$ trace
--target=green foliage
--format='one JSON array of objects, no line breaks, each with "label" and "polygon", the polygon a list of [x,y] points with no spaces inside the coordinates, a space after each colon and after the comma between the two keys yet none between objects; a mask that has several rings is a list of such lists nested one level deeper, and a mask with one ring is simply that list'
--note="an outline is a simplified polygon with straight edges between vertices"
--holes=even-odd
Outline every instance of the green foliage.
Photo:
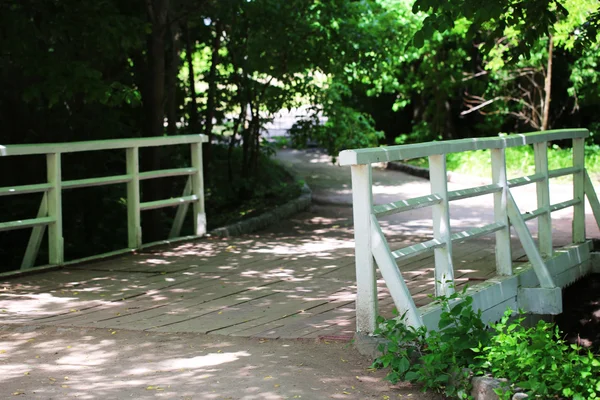
[{"label": "green foliage", "polygon": [[534,398],[549,398],[596,399],[600,393],[600,361],[597,356],[574,345],[568,345],[561,337],[561,332],[552,324],[540,320],[535,327],[527,328],[523,324],[525,317],[513,319],[513,311],[508,309],[499,323],[492,325],[492,330],[488,329],[481,319],[481,311],[473,311],[472,298],[461,293],[435,299],[443,307],[438,331],[428,331],[423,327],[417,329],[405,326],[405,315],[388,320],[379,317],[376,332],[385,342],[378,348],[383,354],[373,362],[373,368],[390,368],[386,378],[393,383],[403,380],[421,384],[423,389],[443,393],[451,398],[470,399],[470,381],[473,375],[491,375],[496,378],[506,379],[506,384],[495,392],[503,399],[509,400],[518,388]]},{"label": "green foliage", "polygon": [[568,345],[563,339],[558,327],[540,320],[534,328],[527,328],[523,326],[524,317],[512,319],[512,310],[508,309],[505,313],[501,321],[493,326],[495,333],[489,345],[482,344],[475,350],[480,354],[477,358],[483,362],[480,371],[490,373],[497,378],[506,378],[510,384],[496,392],[505,399],[510,399],[515,387],[523,389],[531,398],[552,398],[561,397],[579,400],[596,398],[600,393],[600,360],[589,351],[585,352],[577,345]]},{"label": "green foliage", "polygon": [[[447,167],[449,171],[456,172],[462,174],[487,178],[491,177],[490,153],[489,150],[480,150],[460,153],[451,153],[447,155]],[[521,146],[506,149],[506,153],[507,173],[510,178],[531,175],[535,173],[535,167],[534,152],[532,146]],[[573,162],[572,148],[561,148],[557,144],[548,149],[548,164],[550,170],[571,167]],[[585,148],[586,168],[590,174],[595,175],[600,174],[600,146],[593,144],[587,144]],[[407,160],[409,164],[427,168],[429,163],[427,158]],[[571,180],[570,175],[556,179],[559,181]]]},{"label": "green foliage", "polygon": [[379,317],[375,334],[380,336],[386,341],[378,349],[384,354],[375,360],[373,368],[391,368],[386,378],[393,383],[404,380],[421,384],[424,390],[432,390],[450,396],[460,398],[468,398],[471,377],[468,368],[477,363],[477,354],[473,349],[489,343],[490,335],[481,318],[481,312],[475,312],[472,307],[472,298],[466,295],[466,289],[448,296],[437,297],[435,301],[443,306],[439,324],[439,331],[427,331],[425,327],[416,329],[405,325],[403,316],[388,320]]}]

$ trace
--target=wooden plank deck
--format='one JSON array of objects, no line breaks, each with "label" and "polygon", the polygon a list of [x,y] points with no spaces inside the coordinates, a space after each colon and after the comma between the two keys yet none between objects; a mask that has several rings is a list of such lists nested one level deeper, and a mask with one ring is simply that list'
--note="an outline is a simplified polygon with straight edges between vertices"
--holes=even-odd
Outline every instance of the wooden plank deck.
[{"label": "wooden plank deck", "polygon": [[[356,291],[352,235],[347,219],[340,225],[340,219],[321,220],[305,214],[281,227],[260,234],[227,239],[209,238],[114,259],[4,280],[0,287],[0,323],[10,323],[166,332],[188,332],[274,339],[351,338],[355,329],[354,300]],[[493,236],[456,245],[454,250],[456,286],[477,284],[495,274]],[[433,291],[433,254],[428,252],[398,265],[418,306],[427,304]],[[392,316],[393,304],[383,281],[379,279],[380,312],[385,316]],[[391,247],[399,247],[423,238],[396,236],[391,238]],[[522,259],[523,252],[515,244],[513,260]]]}]

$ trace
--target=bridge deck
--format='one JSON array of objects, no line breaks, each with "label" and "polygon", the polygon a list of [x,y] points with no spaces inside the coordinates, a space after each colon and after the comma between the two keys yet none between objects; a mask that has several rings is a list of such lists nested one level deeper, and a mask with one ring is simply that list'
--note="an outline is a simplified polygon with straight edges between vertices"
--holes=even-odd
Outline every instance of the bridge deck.
[{"label": "bridge deck", "polygon": [[[211,238],[89,264],[4,280],[0,292],[0,322],[166,332],[194,332],[247,337],[276,338],[312,338],[349,339],[355,330],[354,317],[355,279],[352,234],[348,222],[350,208],[317,207],[321,216],[327,210],[337,214],[329,218],[317,217],[309,211],[258,235],[249,235],[232,239]],[[458,285],[475,284],[494,275],[493,237],[454,246],[456,280]],[[400,267],[418,306],[428,303],[433,292],[433,255],[425,254]],[[379,281],[380,312],[389,317],[394,306],[383,283]],[[424,239],[403,235],[402,242],[390,241],[397,246]],[[523,253],[515,241],[514,262],[524,261]]]}]

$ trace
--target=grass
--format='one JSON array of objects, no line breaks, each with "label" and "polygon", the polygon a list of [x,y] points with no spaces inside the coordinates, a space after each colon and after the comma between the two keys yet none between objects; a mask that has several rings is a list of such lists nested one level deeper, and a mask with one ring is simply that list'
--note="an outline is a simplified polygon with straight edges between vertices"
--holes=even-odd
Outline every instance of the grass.
[{"label": "grass", "polygon": [[[491,178],[490,150],[479,150],[469,152],[447,154],[447,169],[450,171],[471,176]],[[509,179],[522,176],[530,175],[535,173],[534,151],[532,146],[522,146],[506,149],[507,174]],[[548,161],[550,170],[564,168],[572,166],[572,148],[561,148],[555,145],[548,149]],[[600,175],[600,146],[596,145],[586,145],[585,151],[586,163],[586,167],[591,176],[596,176]],[[427,168],[428,166],[428,158],[420,158],[406,161],[409,164]],[[556,179],[559,181],[567,182],[572,180],[570,175]]]}]

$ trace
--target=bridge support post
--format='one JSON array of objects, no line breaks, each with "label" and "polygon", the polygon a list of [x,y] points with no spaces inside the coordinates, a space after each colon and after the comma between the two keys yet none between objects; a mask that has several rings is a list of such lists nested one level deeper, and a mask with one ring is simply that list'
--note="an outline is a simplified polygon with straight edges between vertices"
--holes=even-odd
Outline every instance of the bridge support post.
[{"label": "bridge support post", "polygon": [[537,174],[542,174],[544,179],[536,183],[537,199],[537,203],[538,209],[543,209],[544,213],[538,216],[538,228],[539,250],[542,256],[548,257],[552,256],[553,251],[552,240],[552,223],[550,209],[549,181],[548,168],[547,142],[534,143],[535,169]]},{"label": "bridge support post", "polygon": [[142,243],[141,218],[140,201],[139,167],[139,147],[133,147],[126,150],[126,164],[127,171],[126,171],[130,178],[129,182],[127,184],[127,205],[128,227],[128,248],[135,249],[141,247]]},{"label": "bridge support post", "polygon": [[202,152],[202,142],[191,144],[191,164],[197,171],[190,176],[192,192],[198,199],[193,203],[194,227],[194,235],[201,236],[206,233],[206,219],[204,199],[203,161]]},{"label": "bridge support post", "polygon": [[510,226],[507,212],[508,190],[506,167],[505,148],[491,150],[492,173],[493,183],[503,188],[501,192],[494,193],[494,212],[495,222],[504,224],[504,228],[495,233],[496,239],[496,266],[498,275],[512,275],[512,260],[510,234]]},{"label": "bridge support post", "polygon": [[47,203],[48,211],[48,216],[53,218],[54,222],[50,224],[48,228],[49,250],[49,264],[54,265],[59,265],[64,263],[64,246],[62,220],[62,184],[61,161],[61,153],[51,153],[47,155],[47,175],[48,181],[52,186],[48,193]]},{"label": "bridge support post", "polygon": [[572,236],[573,243],[582,243],[586,241],[585,222],[585,154],[585,138],[573,139],[573,167],[579,167],[581,170],[573,175],[573,199],[581,201],[579,203],[574,205],[573,213]]},{"label": "bridge support post", "polygon": [[372,169],[370,164],[364,164],[351,166],[352,180],[353,210],[354,223],[355,253],[357,290],[356,301],[356,329],[359,334],[370,334],[376,329],[376,318],[378,313],[377,290],[375,269],[372,252],[371,217],[373,208],[372,189]]},{"label": "bridge support post", "polygon": [[430,179],[432,194],[438,195],[442,200],[441,202],[432,206],[434,239],[439,240],[445,246],[434,249],[435,269],[435,292],[436,296],[447,296],[454,293],[454,276],[452,256],[452,245],[450,224],[446,161],[446,154],[429,156]]}]

